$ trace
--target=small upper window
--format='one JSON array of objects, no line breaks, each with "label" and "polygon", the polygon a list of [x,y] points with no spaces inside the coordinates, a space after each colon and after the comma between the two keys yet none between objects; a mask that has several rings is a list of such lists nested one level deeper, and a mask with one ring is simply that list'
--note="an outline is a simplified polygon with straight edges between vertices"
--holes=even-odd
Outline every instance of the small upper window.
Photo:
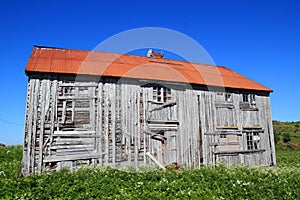
[{"label": "small upper window", "polygon": [[153,101],[160,102],[171,102],[171,89],[163,86],[153,86]]},{"label": "small upper window", "polygon": [[243,97],[243,102],[248,102],[248,94],[244,94],[242,95]]},{"label": "small upper window", "polygon": [[243,102],[247,102],[251,103],[255,102],[255,94],[243,94]]},{"label": "small upper window", "polygon": [[229,93],[217,92],[216,100],[219,101],[232,102],[232,93]]},{"label": "small upper window", "polygon": [[232,94],[230,93],[225,93],[225,101],[228,102],[232,102]]},{"label": "small upper window", "polygon": [[242,100],[244,103],[248,103],[248,107],[254,109],[256,108],[256,95],[254,94],[242,94]]},{"label": "small upper window", "polygon": [[63,96],[74,96],[74,94],[75,90],[73,86],[67,86],[63,88]]},{"label": "small upper window", "polygon": [[253,94],[249,94],[249,102],[251,103],[255,102],[255,95]]}]

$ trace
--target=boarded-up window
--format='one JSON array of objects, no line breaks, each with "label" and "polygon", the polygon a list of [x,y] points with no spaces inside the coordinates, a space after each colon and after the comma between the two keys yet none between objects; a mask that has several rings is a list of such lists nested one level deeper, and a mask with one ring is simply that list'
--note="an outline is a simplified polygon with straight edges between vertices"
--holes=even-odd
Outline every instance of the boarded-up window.
[{"label": "boarded-up window", "polygon": [[244,127],[259,126],[257,125],[261,124],[261,120],[259,116],[259,112],[254,110],[244,110],[241,112],[242,126]]},{"label": "boarded-up window", "polygon": [[215,104],[217,113],[216,112],[217,119],[217,123],[216,121],[217,127],[217,128],[228,127],[236,126],[236,118],[234,114],[233,97],[232,93],[221,92],[217,92],[216,95],[216,100]]},{"label": "boarded-up window", "polygon": [[221,134],[219,139],[218,148],[219,151],[232,151],[239,150],[238,135],[225,134]]},{"label": "boarded-up window", "polygon": [[234,109],[229,108],[225,108],[219,107],[215,110],[217,110],[217,125],[220,129],[220,127],[225,127],[236,126],[236,118],[234,114]]}]

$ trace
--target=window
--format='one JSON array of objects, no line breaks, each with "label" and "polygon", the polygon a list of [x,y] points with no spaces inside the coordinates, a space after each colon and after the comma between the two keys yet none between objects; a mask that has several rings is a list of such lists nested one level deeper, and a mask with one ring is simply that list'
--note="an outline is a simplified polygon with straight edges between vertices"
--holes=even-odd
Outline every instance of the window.
[{"label": "window", "polygon": [[248,94],[242,94],[243,100],[243,102],[248,102]]},{"label": "window", "polygon": [[225,102],[223,101],[228,102],[232,102],[232,93],[229,93],[217,92],[216,100],[218,101]]},{"label": "window", "polygon": [[232,102],[232,94],[230,93],[225,93],[225,101],[228,102]]},{"label": "window", "polygon": [[163,102],[171,102],[171,89],[163,86],[153,86],[153,101],[165,103]]},{"label": "window", "polygon": [[246,134],[247,146],[247,150],[255,150],[260,149],[260,139],[259,132],[255,131],[251,131],[253,132],[247,132]]},{"label": "window", "polygon": [[240,108],[246,110],[250,109],[253,110],[257,110],[256,105],[256,95],[254,94],[242,94],[242,102],[240,102]]},{"label": "window", "polygon": [[74,92],[75,90],[73,86],[66,86],[64,87],[63,88],[63,96],[74,96]]},{"label": "window", "polygon": [[255,102],[255,95],[253,94],[249,94],[249,101],[250,103]]},{"label": "window", "polygon": [[255,94],[242,94],[243,98],[243,102],[255,103]]}]

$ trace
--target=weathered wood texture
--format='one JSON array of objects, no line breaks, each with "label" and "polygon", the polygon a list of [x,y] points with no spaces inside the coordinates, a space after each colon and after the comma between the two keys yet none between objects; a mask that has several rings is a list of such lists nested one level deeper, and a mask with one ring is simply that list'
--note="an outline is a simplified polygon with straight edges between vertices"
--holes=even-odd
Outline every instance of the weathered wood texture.
[{"label": "weathered wood texture", "polygon": [[115,79],[103,78],[99,81],[90,81],[74,82],[74,77],[50,76],[36,77],[38,76],[29,77],[27,98],[26,117],[22,171],[24,175],[52,170],[58,170],[64,167],[68,167],[72,170],[85,165],[110,164],[114,166],[129,165],[137,166],[148,164],[156,164],[147,155],[148,151],[162,166],[176,163],[180,166],[188,168],[193,167],[200,168],[202,164],[214,165],[221,162],[227,165],[239,164],[250,165],[276,165],[274,142],[271,119],[269,95],[256,93],[256,109],[241,109],[242,96],[241,91],[232,91],[230,101],[223,101],[216,92],[221,92],[174,85],[167,86],[171,89],[171,102],[159,102],[153,101],[153,91],[151,85],[142,86],[138,80],[128,79],[117,80]]}]

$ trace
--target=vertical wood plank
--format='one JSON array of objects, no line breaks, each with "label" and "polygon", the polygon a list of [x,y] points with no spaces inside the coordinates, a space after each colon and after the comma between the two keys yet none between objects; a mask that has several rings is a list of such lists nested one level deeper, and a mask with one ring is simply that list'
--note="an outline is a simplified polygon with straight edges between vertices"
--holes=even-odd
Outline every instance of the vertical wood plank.
[{"label": "vertical wood plank", "polygon": [[109,155],[109,98],[108,100],[109,92],[109,86],[106,82],[104,85],[104,118],[104,131],[105,149],[104,162],[107,163],[108,163]]},{"label": "vertical wood plank", "polygon": [[35,173],[35,154],[37,133],[38,114],[38,107],[40,106],[39,101],[40,84],[40,80],[36,79],[35,82],[34,100],[33,109],[33,123],[32,136],[33,134],[32,141],[32,147],[31,145],[32,150],[31,157],[30,156],[31,164],[31,172],[34,173]]},{"label": "vertical wood plank", "polygon": [[116,85],[114,84],[112,84],[111,89],[111,114],[111,125],[112,143],[112,162],[113,166],[115,166],[116,158]]},{"label": "vertical wood plank", "polygon": [[134,158],[135,166],[137,169],[138,165],[139,147],[140,139],[140,121],[139,117],[140,113],[139,114],[140,98],[139,88],[138,87],[134,87],[134,111],[133,109],[134,115],[134,128],[135,136],[134,141],[135,139],[134,146],[134,151],[135,156]]},{"label": "vertical wood plank", "polygon": [[43,151],[44,133],[44,125],[45,119],[46,111],[49,108],[44,106],[47,105],[49,106],[50,103],[46,103],[47,101],[50,102],[50,96],[48,91],[47,93],[48,87],[48,86],[50,83],[50,81],[48,80],[43,80],[41,84],[41,97],[40,95],[41,101],[40,100],[41,108],[40,121],[39,140],[39,145],[38,168],[38,172],[41,173],[42,171],[42,165]]},{"label": "vertical wood plank", "polygon": [[66,117],[66,102],[67,104],[66,100],[63,101],[63,105],[62,118],[62,122],[60,123],[65,123]]},{"label": "vertical wood plank", "polygon": [[102,151],[103,153],[102,146],[102,139],[103,131],[102,126],[103,120],[102,122],[103,117],[102,113],[103,109],[103,83],[101,82],[99,83],[98,84],[98,95],[97,102],[98,100],[97,107],[98,108],[97,115],[97,135],[99,135],[99,138],[97,140],[97,152],[101,155],[99,159],[99,163],[102,164]]},{"label": "vertical wood plank", "polygon": [[[91,131],[95,131],[96,130],[95,123],[96,112],[95,111],[95,99],[93,98],[91,100],[90,98],[90,103],[89,107],[90,113],[90,129]],[[89,87],[89,93],[90,97],[91,97],[95,97],[95,87]],[[96,151],[97,147],[96,138],[94,138],[93,141],[93,147]],[[92,165],[95,166],[96,164],[96,159],[92,159]],[[74,103],[74,102],[75,101],[71,102]],[[72,106],[73,108],[73,103]]]},{"label": "vertical wood plank", "polygon": [[274,138],[274,134],[272,122],[271,108],[270,103],[270,97],[266,97],[266,105],[267,119],[268,129],[268,133],[266,134],[269,134],[270,140],[271,155],[272,159],[271,164],[275,166],[276,166],[277,163],[276,162],[275,145]]},{"label": "vertical wood plank", "polygon": [[50,122],[51,120],[50,125],[51,123],[50,130],[50,145],[53,141],[53,135],[55,128],[55,122],[57,118],[56,119],[57,113],[57,93],[58,85],[57,80],[55,80],[52,82],[51,93],[51,113]]},{"label": "vertical wood plank", "polygon": [[26,124],[27,128],[27,136],[25,136],[25,139],[28,141],[25,141],[26,147],[26,155],[23,159],[24,161],[25,173],[26,175],[30,173],[30,163],[31,163],[30,159],[31,151],[32,133],[33,116],[34,100],[34,95],[35,81],[34,79],[30,79],[29,82],[28,87],[29,85],[28,91],[30,94],[29,93],[28,105],[27,120]]},{"label": "vertical wood plank", "polygon": [[146,135],[144,132],[145,130],[146,132],[146,111],[147,107],[146,109],[147,103],[147,96],[146,91],[147,93],[147,88],[143,87],[142,90],[142,96],[143,100],[142,98],[143,103],[143,137],[144,143],[143,148],[144,146],[143,159],[143,164],[146,165],[147,161],[146,152],[148,152],[147,146]]},{"label": "vertical wood plank", "polygon": [[75,101],[76,100],[72,101],[72,110],[71,119],[72,123],[74,123],[75,117]]}]

